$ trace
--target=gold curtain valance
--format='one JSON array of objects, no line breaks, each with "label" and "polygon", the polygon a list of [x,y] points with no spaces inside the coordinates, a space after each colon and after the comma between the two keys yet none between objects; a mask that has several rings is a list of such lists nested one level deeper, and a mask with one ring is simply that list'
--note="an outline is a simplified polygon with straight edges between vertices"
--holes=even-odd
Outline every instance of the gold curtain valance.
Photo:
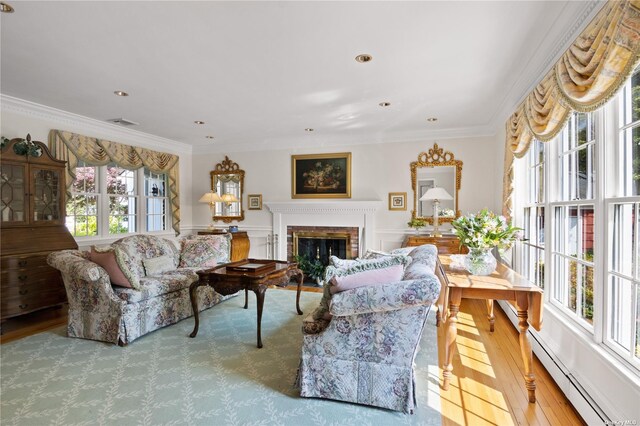
[{"label": "gold curtain valance", "polygon": [[525,155],[534,138],[544,142],[552,140],[562,129],[573,111],[586,112],[595,110],[603,105],[614,96],[630,75],[640,59],[640,0],[609,0],[536,87],[524,100],[508,120],[506,126],[506,144],[503,197],[504,206],[503,213],[509,217],[511,213],[512,171],[514,157],[519,158]]},{"label": "gold curtain valance", "polygon": [[167,194],[170,203],[172,218],[172,225],[175,232],[179,234],[180,215],[179,192],[179,156],[95,138],[59,130],[51,130],[49,134],[49,148],[55,158],[67,161],[66,175],[67,191],[68,193],[76,178],[75,170],[80,160],[88,164],[99,166],[114,163],[123,168],[130,170],[134,170],[145,167],[154,173],[163,173],[168,175],[168,187]]}]

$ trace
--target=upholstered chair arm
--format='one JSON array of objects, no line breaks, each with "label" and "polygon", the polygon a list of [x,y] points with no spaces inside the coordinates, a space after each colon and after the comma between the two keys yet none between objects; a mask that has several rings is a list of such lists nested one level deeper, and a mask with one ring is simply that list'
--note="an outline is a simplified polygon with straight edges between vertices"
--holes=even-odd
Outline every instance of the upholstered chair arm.
[{"label": "upholstered chair arm", "polygon": [[68,299],[70,304],[79,303],[86,305],[115,304],[119,306],[127,303],[116,296],[111,285],[109,276],[105,269],[90,260],[86,259],[86,253],[78,250],[64,250],[50,253],[47,258],[47,263],[51,266],[61,271],[67,294]]},{"label": "upholstered chair arm", "polygon": [[380,286],[361,287],[334,294],[330,304],[330,313],[334,316],[346,316],[377,312],[381,312],[397,310],[412,306],[432,304],[439,296],[441,285],[439,279],[433,274],[429,274],[417,279],[388,283]]}]

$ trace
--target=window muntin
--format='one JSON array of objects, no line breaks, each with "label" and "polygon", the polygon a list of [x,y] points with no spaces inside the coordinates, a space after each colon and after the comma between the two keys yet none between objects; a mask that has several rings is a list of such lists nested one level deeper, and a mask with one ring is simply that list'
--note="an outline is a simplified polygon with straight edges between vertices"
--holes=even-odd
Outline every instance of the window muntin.
[{"label": "window muntin", "polygon": [[92,236],[98,235],[99,230],[98,221],[98,203],[99,195],[97,191],[98,167],[88,165],[83,162],[79,162],[75,170],[75,179],[71,187],[71,195],[66,205],[66,225],[73,237]]}]

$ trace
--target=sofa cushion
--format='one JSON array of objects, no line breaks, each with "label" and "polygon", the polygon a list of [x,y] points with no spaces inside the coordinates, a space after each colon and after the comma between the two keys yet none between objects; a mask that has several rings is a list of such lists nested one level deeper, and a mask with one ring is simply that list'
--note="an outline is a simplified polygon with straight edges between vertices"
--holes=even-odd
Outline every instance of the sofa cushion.
[{"label": "sofa cushion", "polygon": [[399,264],[379,269],[368,270],[345,276],[334,276],[329,283],[331,283],[330,290],[332,294],[360,287],[380,285],[387,283],[396,282],[401,280],[403,275],[403,266]]},{"label": "sofa cushion", "polygon": [[156,236],[140,234],[126,237],[116,241],[111,245],[113,246],[118,264],[134,289],[140,289],[140,279],[146,276],[143,261],[144,259],[155,258],[162,256],[169,256],[172,260],[173,268],[177,268],[179,252],[175,245],[170,241]]},{"label": "sofa cushion", "polygon": [[119,298],[129,303],[136,303],[165,294],[187,288],[194,282],[198,280],[198,276],[193,269],[178,269],[165,272],[159,275],[140,278],[140,289],[125,288],[117,287],[113,290]]},{"label": "sofa cushion", "polygon": [[424,266],[430,273],[434,273],[437,259],[437,249],[435,245],[425,244],[414,248],[410,253],[410,256],[412,260],[405,270],[405,274],[403,279],[416,279],[415,276],[421,276],[421,272],[419,272]]},{"label": "sofa cushion", "polygon": [[229,263],[230,251],[230,234],[223,235],[191,235],[181,240],[181,244],[180,267],[195,267],[210,268],[222,263]]},{"label": "sofa cushion", "polygon": [[131,288],[132,286],[129,280],[125,275],[116,261],[116,257],[114,249],[111,247],[104,249],[97,248],[93,245],[89,254],[89,260],[97,264],[106,270],[109,276],[111,284],[113,285]]},{"label": "sofa cushion", "polygon": [[169,271],[176,269],[173,263],[173,260],[171,256],[165,256],[167,255],[153,258],[143,259],[143,263],[145,270],[145,274],[148,276],[157,275]]}]

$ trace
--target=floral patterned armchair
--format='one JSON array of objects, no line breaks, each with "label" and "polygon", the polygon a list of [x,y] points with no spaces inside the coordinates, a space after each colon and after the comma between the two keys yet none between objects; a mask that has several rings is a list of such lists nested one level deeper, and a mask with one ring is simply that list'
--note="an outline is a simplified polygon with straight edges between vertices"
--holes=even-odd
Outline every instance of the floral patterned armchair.
[{"label": "floral patterned armchair", "polygon": [[[415,384],[413,364],[430,307],[438,298],[441,286],[439,279],[434,274],[437,252],[436,246],[424,245],[414,249],[410,254],[411,262],[405,269],[402,281],[367,287],[361,287],[331,295],[330,308],[331,318],[305,319],[302,353],[297,381],[302,397],[318,397],[376,406],[403,412],[412,413],[415,406]],[[331,293],[325,290],[325,300]]]}]

